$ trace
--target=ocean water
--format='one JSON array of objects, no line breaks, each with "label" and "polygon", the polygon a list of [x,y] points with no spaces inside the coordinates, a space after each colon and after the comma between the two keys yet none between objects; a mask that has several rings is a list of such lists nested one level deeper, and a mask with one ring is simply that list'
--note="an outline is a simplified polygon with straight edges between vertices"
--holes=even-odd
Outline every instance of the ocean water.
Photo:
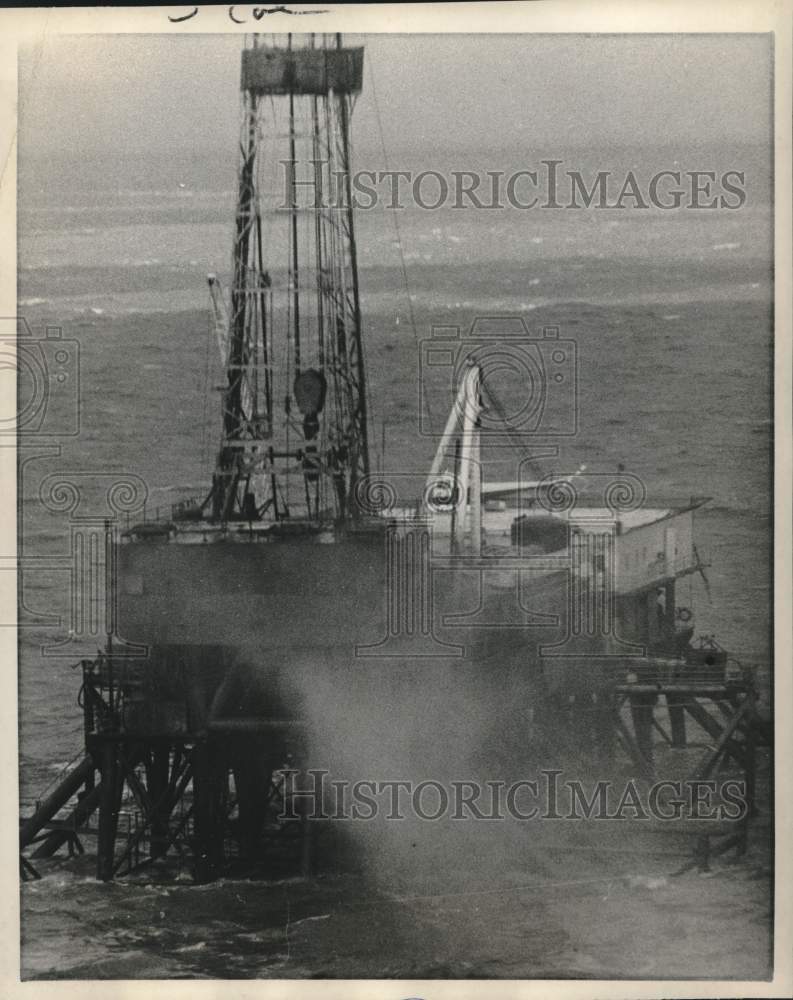
[{"label": "ocean water", "polygon": [[[381,209],[358,213],[358,236],[367,357],[376,433],[386,425],[386,469],[427,469],[435,445],[418,431],[421,342],[436,323],[468,329],[478,315],[521,315],[533,331],[550,324],[578,345],[581,432],[562,446],[555,467],[613,472],[619,463],[644,480],[649,503],[712,496],[696,517],[698,548],[707,565],[710,594],[698,576],[681,583],[680,598],[695,611],[698,634],[712,634],[737,657],[761,666],[766,700],[770,697],[773,282],[768,171],[762,150],[703,152],[702,161],[749,171],[748,201],[740,211],[497,211],[408,208],[398,214]],[[153,159],[112,162],[35,162],[21,157],[19,205],[19,313],[36,332],[53,325],[80,345],[80,436],[58,438],[59,455],[33,448],[25,457],[20,481],[24,556],[40,562],[24,570],[23,601],[29,613],[20,637],[20,765],[24,812],[80,747],[82,719],[76,701],[79,680],[66,659],[41,656],[41,646],[64,638],[67,625],[47,622],[44,615],[59,615],[68,624],[68,573],[56,560],[68,553],[69,534],[65,516],[45,510],[38,496],[43,477],[59,471],[139,475],[147,484],[151,508],[208,488],[218,424],[216,349],[208,313],[205,273],[228,274],[232,232],[234,163],[223,158],[193,165],[191,173]],[[24,890],[23,965],[29,975],[90,974],[90,955],[78,964],[70,954],[85,927],[84,900],[91,899],[97,954],[105,948],[107,975],[138,976],[141,956],[151,963],[147,975],[311,975],[310,948],[293,969],[284,966],[281,936],[272,967],[249,956],[266,950],[267,932],[257,928],[248,894],[232,885],[203,889],[188,902],[188,888],[95,887],[80,867],[66,866]],[[231,897],[243,894],[231,948],[218,948]],[[499,454],[487,458],[493,478],[509,478],[516,456]],[[302,896],[300,920],[321,920],[330,904],[317,888],[319,912]],[[187,913],[177,931],[167,925],[168,892]],[[433,402],[435,422],[442,421],[452,401],[439,394]],[[652,150],[645,159],[663,165],[674,161],[675,151]],[[371,974],[373,965],[351,959],[351,974]],[[501,151],[484,152],[483,162],[502,166]],[[597,151],[577,151],[577,161],[599,162]],[[209,940],[212,959],[202,964],[201,942]],[[383,960],[381,974],[404,974]]]}]

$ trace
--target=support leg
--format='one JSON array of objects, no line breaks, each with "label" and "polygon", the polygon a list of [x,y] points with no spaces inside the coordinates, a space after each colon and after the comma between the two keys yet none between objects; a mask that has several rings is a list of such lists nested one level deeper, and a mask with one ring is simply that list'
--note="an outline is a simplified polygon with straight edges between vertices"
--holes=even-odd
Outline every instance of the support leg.
[{"label": "support leg", "polygon": [[630,694],[629,700],[636,744],[650,771],[654,768],[653,725],[654,706],[658,695],[650,693],[643,693],[639,694]]},{"label": "support leg", "polygon": [[666,693],[666,699],[670,721],[671,737],[671,745],[676,748],[684,748],[687,744],[687,740],[685,710],[681,702],[684,697],[677,693]]},{"label": "support leg", "polygon": [[111,738],[105,738],[101,744],[100,755],[101,778],[98,828],[97,878],[102,881],[109,881],[113,879],[115,863],[115,848],[121,793],[121,771],[119,757],[120,746],[118,742]]},{"label": "support leg", "polygon": [[255,865],[260,859],[262,833],[266,817],[272,771],[266,760],[263,747],[255,740],[248,740],[246,745],[238,749],[234,766],[234,779],[237,792],[239,815],[239,843],[241,859],[248,865]]},{"label": "support leg", "polygon": [[169,804],[166,800],[168,785],[170,757],[170,746],[158,747],[152,749],[146,762],[147,789],[149,797],[153,805],[153,813],[151,823],[150,856],[156,858],[163,856],[167,848],[168,831]]},{"label": "support leg", "polygon": [[224,808],[223,780],[226,770],[218,763],[218,748],[208,739],[197,744],[193,751],[194,831],[194,878],[199,883],[211,882],[219,876],[223,860]]}]

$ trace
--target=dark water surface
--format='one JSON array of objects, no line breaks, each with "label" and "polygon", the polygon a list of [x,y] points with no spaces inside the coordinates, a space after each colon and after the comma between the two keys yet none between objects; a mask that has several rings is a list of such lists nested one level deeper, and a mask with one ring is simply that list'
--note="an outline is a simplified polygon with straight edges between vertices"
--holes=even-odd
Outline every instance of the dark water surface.
[{"label": "dark water surface", "polygon": [[[556,468],[614,471],[619,462],[646,482],[649,504],[707,494],[714,499],[696,518],[698,550],[709,565],[711,600],[698,576],[680,583],[679,601],[694,608],[698,633],[712,633],[739,658],[762,665],[768,698],[770,651],[772,284],[770,262],[770,211],[761,196],[735,212],[571,212],[494,214],[408,211],[399,220],[409,284],[405,289],[393,221],[384,211],[362,213],[359,235],[367,356],[376,420],[387,422],[386,469],[426,469],[434,452],[432,440],[417,435],[419,344],[434,322],[467,327],[478,314],[520,314],[534,331],[550,323],[578,345],[581,432],[562,446]],[[767,953],[767,872],[762,835],[754,859],[708,882],[662,880],[675,865],[661,854],[554,857],[535,849],[511,856],[498,876],[479,881],[451,871],[446,881],[389,887],[387,874],[329,875],[311,885],[228,883],[208,887],[94,883],[87,862],[57,864],[23,890],[23,967],[27,976],[122,977],[209,976],[660,975],[676,955],[675,975],[763,975]],[[19,312],[36,328],[55,323],[80,344],[82,363],[82,433],[62,442],[61,456],[33,457],[23,470],[24,555],[55,558],[69,552],[65,517],[44,510],[37,496],[42,476],[57,471],[135,473],[147,483],[152,507],[207,490],[217,435],[217,352],[206,308],[205,273],[228,271],[233,201],[227,179],[188,177],[185,189],[167,174],[99,185],[76,172],[38,187],[32,168],[20,200]],[[37,623],[21,631],[20,760],[24,811],[80,747],[82,719],[76,704],[78,680],[67,659],[45,659],[39,647],[63,637],[66,629]],[[68,574],[44,565],[25,575],[24,601],[31,610],[68,616]],[[492,479],[514,476],[514,455],[487,457]],[[442,422],[451,400],[438,397],[433,420]],[[740,961],[728,944],[738,931],[745,937]]]}]

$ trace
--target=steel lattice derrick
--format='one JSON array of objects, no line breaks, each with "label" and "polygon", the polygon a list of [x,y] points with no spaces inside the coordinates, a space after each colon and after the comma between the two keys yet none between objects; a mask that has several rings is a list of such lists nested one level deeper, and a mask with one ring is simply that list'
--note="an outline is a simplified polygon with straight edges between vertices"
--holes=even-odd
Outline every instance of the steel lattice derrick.
[{"label": "steel lattice derrick", "polygon": [[[212,514],[214,520],[258,518],[268,507],[278,512],[277,497],[293,473],[302,470],[307,518],[321,518],[327,498],[334,497],[337,520],[356,511],[347,504],[356,482],[368,469],[367,415],[356,243],[351,195],[350,119],[352,95],[361,90],[362,50],[343,48],[339,35],[332,41],[311,35],[305,47],[294,47],[291,35],[286,47],[260,47],[257,42],[243,52],[242,81],[243,118],[233,254],[233,273],[227,337],[220,336],[226,379],[222,404],[223,437],[213,485]],[[285,260],[279,269],[278,214],[265,237],[262,224],[262,170],[268,167],[262,144],[283,139],[287,144],[275,162],[288,166],[286,196]],[[313,220],[303,229],[299,223],[298,185],[297,172],[303,156],[309,162],[314,188]],[[281,307],[275,302],[266,265],[287,275],[280,287]],[[252,480],[259,475],[270,498],[256,497]],[[210,281],[217,326],[221,323],[218,290]],[[325,193],[340,188],[344,204],[327,203]],[[305,389],[313,380],[317,403],[307,399]],[[283,415],[273,412],[276,398],[284,402]],[[286,117],[286,133],[277,127]],[[276,344],[276,331],[284,344]]]}]

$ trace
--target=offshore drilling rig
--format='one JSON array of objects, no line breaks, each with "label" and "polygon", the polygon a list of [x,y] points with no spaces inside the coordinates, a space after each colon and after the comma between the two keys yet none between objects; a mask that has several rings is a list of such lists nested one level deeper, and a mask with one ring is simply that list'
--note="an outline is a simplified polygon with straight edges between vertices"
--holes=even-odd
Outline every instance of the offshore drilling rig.
[{"label": "offshore drilling rig", "polygon": [[[345,47],[340,36],[309,35],[265,46],[256,35],[241,54],[242,127],[230,291],[211,274],[209,287],[225,382],[221,389],[220,444],[208,494],[105,534],[106,566],[112,589],[105,651],[81,663],[85,753],[20,828],[23,873],[33,877],[37,860],[97,837],[97,878],[108,880],[175,855],[187,858],[197,881],[212,879],[235,865],[252,871],[288,825],[304,872],[309,866],[308,823],[275,824],[275,804],[288,794],[284,773],[313,759],[303,711],[308,692],[338,698],[349,685],[374,685],[392,705],[395,729],[400,725],[400,684],[427,690],[427,701],[439,720],[445,707],[428,664],[454,662],[461,678],[488,672],[495,714],[519,742],[527,706],[541,704],[547,732],[580,741],[607,759],[617,748],[641,776],[652,777],[658,706],[668,713],[671,745],[685,747],[687,718],[713,741],[699,772],[708,775],[726,759],[753,775],[755,744],[769,738],[754,709],[753,677],[711,642],[691,645],[694,630],[675,593],[678,578],[703,570],[694,544],[693,515],[703,501],[649,510],[634,477],[587,481],[582,473],[485,484],[481,474],[482,412],[495,395],[475,358],[465,358],[457,377],[457,395],[420,500],[407,501],[370,470],[367,394],[351,177],[350,118],[363,76],[363,49]],[[543,333],[563,367],[565,348],[551,327]],[[276,207],[265,202],[274,189],[284,195]]]}]

